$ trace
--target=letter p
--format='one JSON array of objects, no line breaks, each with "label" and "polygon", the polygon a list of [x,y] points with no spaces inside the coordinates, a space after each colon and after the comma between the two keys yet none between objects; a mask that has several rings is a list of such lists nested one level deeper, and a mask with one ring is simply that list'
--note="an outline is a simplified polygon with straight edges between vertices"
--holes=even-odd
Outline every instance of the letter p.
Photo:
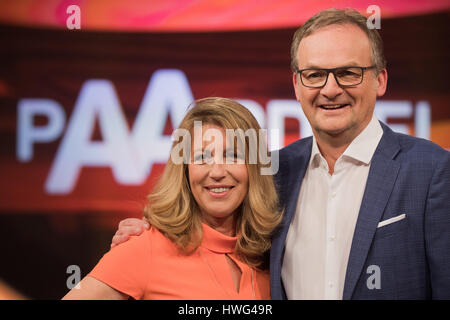
[{"label": "letter p", "polygon": [[[22,162],[27,162],[31,160],[33,156],[33,144],[36,142],[49,142],[55,140],[61,133],[65,124],[65,114],[62,107],[55,100],[45,99],[21,99],[18,104],[17,129],[17,145],[16,150],[17,158]],[[36,115],[41,115],[48,118],[48,124],[45,126],[33,126],[33,120]]]}]

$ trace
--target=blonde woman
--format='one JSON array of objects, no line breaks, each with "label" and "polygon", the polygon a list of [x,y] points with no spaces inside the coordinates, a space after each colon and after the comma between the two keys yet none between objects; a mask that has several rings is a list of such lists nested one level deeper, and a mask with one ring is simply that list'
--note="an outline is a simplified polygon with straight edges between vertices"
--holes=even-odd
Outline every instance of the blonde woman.
[{"label": "blonde woman", "polygon": [[[248,110],[236,102],[225,98],[207,98],[196,101],[183,120],[177,132],[180,139],[174,141],[169,159],[161,178],[149,196],[144,216],[150,227],[141,234],[113,248],[106,253],[94,269],[80,282],[80,286],[71,290],[63,299],[270,299],[269,272],[265,270],[272,232],[282,219],[272,176],[260,174],[263,167],[259,161],[252,161],[252,152],[260,148],[260,135],[245,136],[239,133],[260,130],[258,123]],[[230,131],[238,134],[227,136]]]}]

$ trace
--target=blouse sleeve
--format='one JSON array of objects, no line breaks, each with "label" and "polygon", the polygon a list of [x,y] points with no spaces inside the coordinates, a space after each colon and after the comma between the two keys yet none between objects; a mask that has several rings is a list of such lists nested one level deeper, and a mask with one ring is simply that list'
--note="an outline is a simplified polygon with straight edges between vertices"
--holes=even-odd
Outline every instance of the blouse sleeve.
[{"label": "blouse sleeve", "polygon": [[94,268],[88,275],[98,280],[119,291],[132,297],[137,300],[143,298],[146,292],[150,269],[151,267],[150,262],[151,252],[150,238],[151,232],[148,230],[143,232],[140,236],[133,236],[127,241],[113,248],[105,254]]}]

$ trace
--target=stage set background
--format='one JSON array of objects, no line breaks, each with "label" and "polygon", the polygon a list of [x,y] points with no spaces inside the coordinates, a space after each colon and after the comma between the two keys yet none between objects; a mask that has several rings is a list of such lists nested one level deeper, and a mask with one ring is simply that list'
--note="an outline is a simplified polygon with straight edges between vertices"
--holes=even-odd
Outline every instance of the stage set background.
[{"label": "stage set background", "polygon": [[[310,133],[296,103],[291,81],[289,49],[293,33],[309,16],[327,7],[355,7],[367,16],[366,7],[378,4],[381,15],[381,33],[384,40],[389,74],[388,91],[381,101],[380,113],[393,128],[429,139],[450,150],[449,65],[449,1],[394,1],[395,6],[386,1],[168,1],[155,2],[127,1],[52,1],[0,1],[0,253],[0,298],[58,299],[67,292],[68,267],[74,265],[80,268],[83,278],[109,248],[110,241],[120,220],[127,217],[141,217],[146,196],[164,167],[171,133],[191,100],[209,96],[222,96],[238,99],[254,110],[264,127],[281,129],[283,146]],[[70,30],[65,22],[70,15],[65,9],[72,4],[78,4],[81,15],[81,29]],[[137,163],[143,157],[145,164]]]}]

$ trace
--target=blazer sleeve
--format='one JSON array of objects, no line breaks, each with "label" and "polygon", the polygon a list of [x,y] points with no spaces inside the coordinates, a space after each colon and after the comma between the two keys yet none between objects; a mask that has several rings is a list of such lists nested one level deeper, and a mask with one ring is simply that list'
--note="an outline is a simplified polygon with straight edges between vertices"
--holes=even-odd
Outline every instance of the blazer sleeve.
[{"label": "blazer sleeve", "polygon": [[137,300],[143,298],[146,292],[148,281],[148,276],[150,269],[151,246],[150,241],[151,232],[148,230],[143,232],[140,236],[136,236],[132,237],[127,241],[113,248],[105,254],[94,268],[88,275],[102,282],[115,289],[132,297]]},{"label": "blazer sleeve", "polygon": [[432,296],[433,299],[450,299],[450,152],[444,151],[436,154],[432,162],[435,169],[432,177],[426,204],[425,217],[425,243],[430,273]]}]

